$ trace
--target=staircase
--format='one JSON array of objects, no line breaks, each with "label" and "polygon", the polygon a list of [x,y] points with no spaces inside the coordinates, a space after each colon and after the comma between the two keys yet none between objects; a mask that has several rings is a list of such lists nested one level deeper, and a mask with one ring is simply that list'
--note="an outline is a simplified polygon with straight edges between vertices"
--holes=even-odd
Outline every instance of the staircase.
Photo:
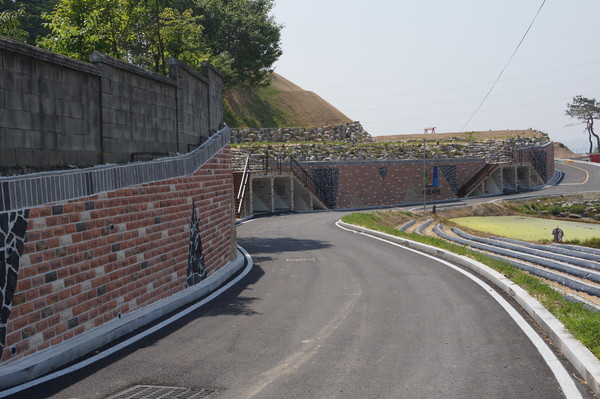
[{"label": "staircase", "polygon": [[484,165],[474,176],[461,187],[459,189],[457,194],[459,198],[464,198],[477,188],[478,185],[480,184],[493,173],[501,167],[502,163],[490,163]]}]

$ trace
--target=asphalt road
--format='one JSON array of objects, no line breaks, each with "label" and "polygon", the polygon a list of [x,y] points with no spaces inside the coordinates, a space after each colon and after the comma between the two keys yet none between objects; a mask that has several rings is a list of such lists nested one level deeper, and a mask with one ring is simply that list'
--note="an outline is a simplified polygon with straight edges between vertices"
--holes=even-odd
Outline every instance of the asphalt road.
[{"label": "asphalt road", "polygon": [[[237,228],[239,243],[251,253],[255,263],[254,268],[240,283],[220,297],[174,324],[111,357],[79,371],[15,395],[21,398],[107,398],[137,384],[212,390],[211,398],[556,398],[564,397],[554,376],[533,345],[517,325],[487,292],[463,275],[433,260],[403,249],[339,229],[334,224],[342,215],[338,213],[314,213],[255,219]],[[565,188],[583,182],[586,174],[565,176]],[[590,176],[582,186],[595,183]]]},{"label": "asphalt road", "polygon": [[484,398],[560,398],[562,393],[550,370],[529,340],[500,306],[481,288],[461,274],[435,261],[397,247],[342,230],[333,225],[340,213],[316,213],[256,219],[238,228],[239,243],[250,252],[255,262],[252,272],[233,289],[183,320],[121,353],[86,369],[22,393],[19,397],[104,398],[133,386],[142,384],[214,390],[217,398]]},{"label": "asphalt road", "polygon": [[575,193],[587,191],[600,191],[600,164],[584,162],[563,163],[559,161],[555,163],[556,169],[566,174],[560,185],[547,189],[551,192],[564,193]]}]

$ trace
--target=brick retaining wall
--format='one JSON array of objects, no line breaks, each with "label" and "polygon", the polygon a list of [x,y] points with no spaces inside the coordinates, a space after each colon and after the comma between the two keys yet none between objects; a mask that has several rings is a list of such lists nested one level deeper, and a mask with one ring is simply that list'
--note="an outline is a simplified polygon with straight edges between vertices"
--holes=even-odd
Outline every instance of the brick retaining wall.
[{"label": "brick retaining wall", "polygon": [[[93,194],[19,209],[12,207],[0,213],[2,255],[0,281],[2,314],[8,316],[0,326],[0,344],[4,345],[1,361],[11,361],[60,343],[139,308],[183,290],[227,264],[235,253],[231,159],[227,132],[222,132],[221,136],[203,146],[195,155],[166,160],[166,166],[158,162],[128,165],[131,173],[141,166],[149,164],[149,169],[164,169],[165,179],[130,185],[120,185],[114,189]],[[191,162],[201,162],[197,170],[178,176],[176,171]],[[21,186],[13,183],[9,188],[16,189]],[[71,181],[63,176],[62,183]],[[169,176],[168,170],[174,171],[174,176]]]},{"label": "brick retaining wall", "polygon": [[[302,163],[302,166],[313,176],[318,193],[325,196],[328,207],[337,209],[356,208],[419,202],[423,201],[423,162],[419,160],[410,161],[375,161],[353,162],[320,162]],[[434,166],[438,166],[438,187],[432,187],[432,180],[426,189],[427,201],[445,200],[457,198],[458,188],[464,184],[487,163],[484,159],[475,159],[471,160],[427,160],[426,165],[428,176],[432,177]]]}]

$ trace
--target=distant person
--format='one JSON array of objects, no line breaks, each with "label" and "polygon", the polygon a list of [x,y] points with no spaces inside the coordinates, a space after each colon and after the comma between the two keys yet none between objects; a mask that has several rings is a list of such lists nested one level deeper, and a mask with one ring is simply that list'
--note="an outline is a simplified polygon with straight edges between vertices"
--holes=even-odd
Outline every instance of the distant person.
[{"label": "distant person", "polygon": [[564,237],[564,232],[558,227],[552,231],[554,238],[554,240],[555,242],[562,243],[563,235]]},{"label": "distant person", "polygon": [[434,214],[435,216],[436,212],[436,206],[435,203],[432,207],[432,214]]}]

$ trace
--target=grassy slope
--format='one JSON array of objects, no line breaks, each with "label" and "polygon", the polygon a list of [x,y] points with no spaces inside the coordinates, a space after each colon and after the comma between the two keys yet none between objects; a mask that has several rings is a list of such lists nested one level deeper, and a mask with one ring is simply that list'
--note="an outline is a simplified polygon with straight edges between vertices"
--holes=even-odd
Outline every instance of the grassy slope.
[{"label": "grassy slope", "polygon": [[226,123],[231,127],[303,127],[322,126],[347,122],[352,122],[349,118],[313,92],[306,91],[277,74],[273,74],[272,83],[267,87],[251,87],[226,90],[224,94],[225,100],[225,111],[224,118]]}]

